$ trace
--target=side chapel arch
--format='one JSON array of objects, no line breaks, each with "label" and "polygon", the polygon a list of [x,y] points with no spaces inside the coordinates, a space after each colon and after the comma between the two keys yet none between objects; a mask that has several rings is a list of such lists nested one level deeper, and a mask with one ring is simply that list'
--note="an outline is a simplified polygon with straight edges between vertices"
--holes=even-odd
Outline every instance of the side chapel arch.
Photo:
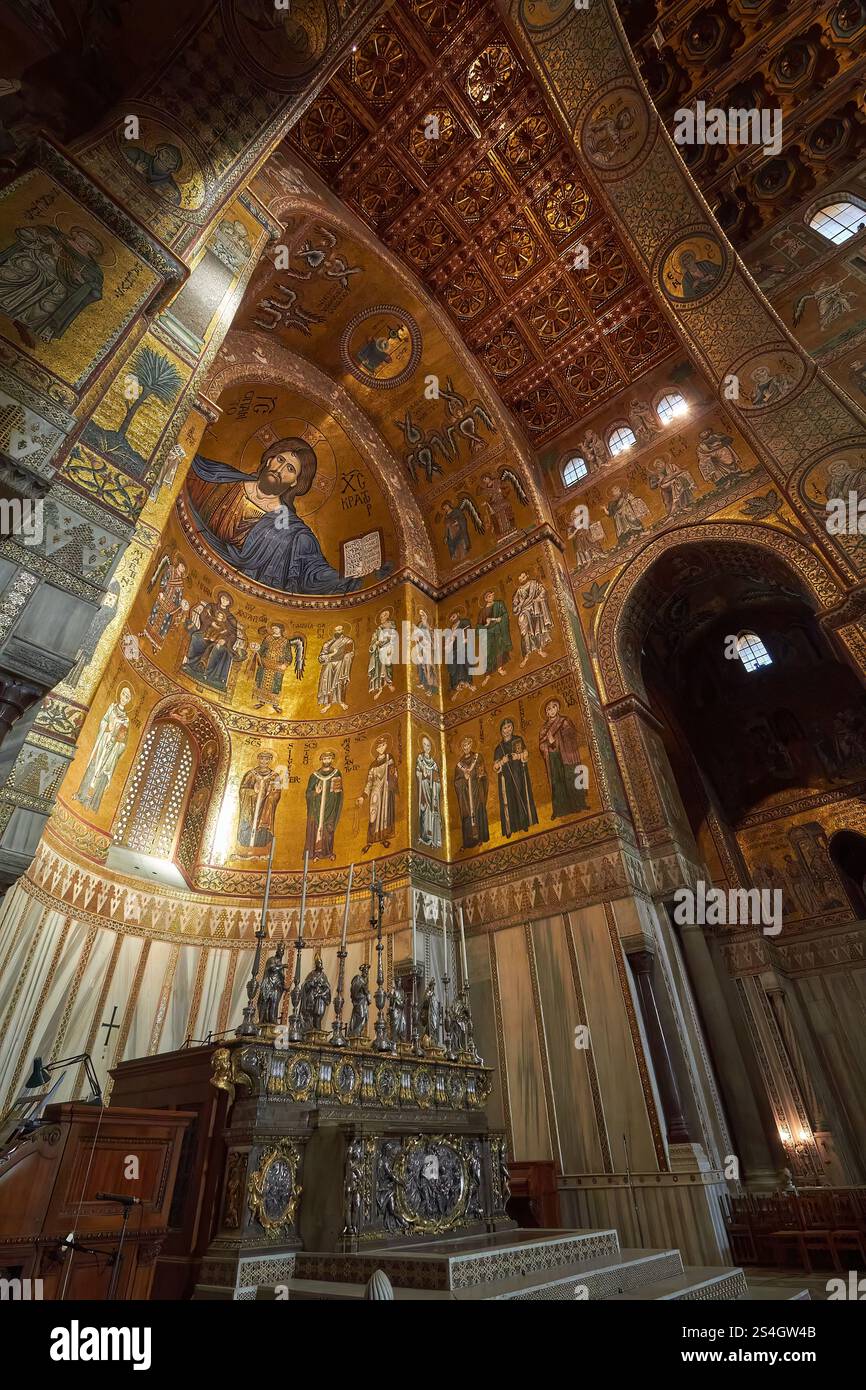
[{"label": "side chapel arch", "polygon": [[611,703],[631,694],[644,698],[646,694],[639,670],[629,659],[626,631],[640,582],[663,555],[670,550],[695,546],[727,545],[762,549],[788,566],[814,604],[817,611],[833,607],[843,599],[843,592],[827,565],[800,539],[763,526],[747,523],[703,522],[698,525],[673,530],[651,541],[624,569],[614,581],[603,604],[596,635],[603,702]]}]

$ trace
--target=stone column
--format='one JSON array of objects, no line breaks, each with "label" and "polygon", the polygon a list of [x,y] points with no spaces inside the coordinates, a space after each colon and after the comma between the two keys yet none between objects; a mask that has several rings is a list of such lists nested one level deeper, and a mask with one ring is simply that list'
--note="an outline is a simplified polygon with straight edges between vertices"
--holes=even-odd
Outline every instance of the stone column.
[{"label": "stone column", "polygon": [[672,1144],[692,1143],[692,1139],[683,1112],[678,1085],[658,1011],[653,985],[654,956],[648,951],[640,951],[627,956],[635,979],[648,1042],[666,1123],[668,1141]]},{"label": "stone column", "polygon": [[765,1123],[756,1095],[764,1099],[763,1089],[756,1089],[755,1060],[752,1052],[746,1053],[705,937],[705,927],[689,925],[677,929],[691,984],[696,998],[715,1064],[715,1073],[720,1085],[737,1147],[737,1157],[743,1181],[747,1187],[774,1188],[778,1185],[778,1173],[785,1165],[784,1153],[769,1115]]}]

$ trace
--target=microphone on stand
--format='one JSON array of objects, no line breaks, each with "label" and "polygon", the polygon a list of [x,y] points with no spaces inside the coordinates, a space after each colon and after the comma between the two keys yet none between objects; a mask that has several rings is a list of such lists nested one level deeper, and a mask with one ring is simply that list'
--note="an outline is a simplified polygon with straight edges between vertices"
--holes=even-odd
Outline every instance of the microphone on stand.
[{"label": "microphone on stand", "polygon": [[103,1192],[96,1192],[96,1200],[101,1200],[115,1202],[125,1206],[141,1205],[143,1200],[137,1197]]}]

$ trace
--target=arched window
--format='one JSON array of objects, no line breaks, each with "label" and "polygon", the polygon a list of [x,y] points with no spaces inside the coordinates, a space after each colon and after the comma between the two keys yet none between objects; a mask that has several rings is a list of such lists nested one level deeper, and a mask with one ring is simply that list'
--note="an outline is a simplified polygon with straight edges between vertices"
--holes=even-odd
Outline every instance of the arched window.
[{"label": "arched window", "polygon": [[747,672],[752,672],[760,667],[765,667],[772,664],[772,659],[761,638],[753,632],[743,632],[737,636],[737,653],[742,664]]},{"label": "arched window", "polygon": [[688,411],[688,404],[682,394],[676,391],[668,391],[661,397],[656,406],[656,411],[662,423],[667,424],[674,419],[685,415]]},{"label": "arched window", "polygon": [[168,860],[173,857],[180,823],[195,761],[191,742],[186,731],[173,721],[156,723],[145,737],[116,822],[113,837],[116,842],[141,853]]},{"label": "arched window", "polygon": [[615,456],[631,448],[636,442],[635,436],[632,430],[624,425],[613,430],[608,437],[608,447],[611,455]]},{"label": "arched window", "polygon": [[847,200],[824,205],[815,212],[808,223],[809,227],[834,244],[841,244],[847,241],[866,225],[866,209]]},{"label": "arched window", "polygon": [[563,482],[566,486],[571,486],[588,475],[588,467],[584,458],[579,455],[572,455],[561,465],[561,474]]}]

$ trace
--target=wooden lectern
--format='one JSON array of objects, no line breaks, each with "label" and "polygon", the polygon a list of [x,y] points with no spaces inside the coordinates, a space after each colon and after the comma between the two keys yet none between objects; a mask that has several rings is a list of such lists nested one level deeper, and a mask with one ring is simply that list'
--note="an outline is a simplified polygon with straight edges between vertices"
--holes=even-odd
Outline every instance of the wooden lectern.
[{"label": "wooden lectern", "polygon": [[[0,1154],[0,1278],[15,1282],[13,1297],[105,1300],[112,1291],[117,1300],[149,1298],[157,1256],[167,1232],[184,1133],[195,1116],[185,1112],[102,1107],[74,1102],[46,1106],[44,1118],[33,1133],[10,1143]],[[98,1192],[140,1199],[140,1203],[125,1208],[118,1202],[98,1200]],[[71,1231],[75,1238],[75,1248],[62,1249]],[[123,1236],[120,1259],[115,1258]]]}]

